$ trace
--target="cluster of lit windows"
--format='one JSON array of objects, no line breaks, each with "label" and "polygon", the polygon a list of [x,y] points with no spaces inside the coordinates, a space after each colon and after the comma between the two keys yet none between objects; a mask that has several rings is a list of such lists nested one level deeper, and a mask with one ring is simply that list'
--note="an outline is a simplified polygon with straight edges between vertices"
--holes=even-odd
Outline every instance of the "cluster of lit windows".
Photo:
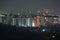
[{"label": "cluster of lit windows", "polygon": [[[58,23],[57,20],[58,19],[57,17],[54,17],[52,18],[52,17],[49,17],[47,16],[46,18],[45,16],[34,16],[34,17],[12,17],[11,25],[17,25],[17,26],[32,26],[32,27],[35,27],[36,26],[36,27],[40,27],[41,25],[46,25],[50,23]],[[4,22],[6,22],[7,23],[7,19],[1,19],[4,20]],[[2,18],[3,17],[3,15],[0,16]],[[46,23],[47,23],[47,24]]]}]

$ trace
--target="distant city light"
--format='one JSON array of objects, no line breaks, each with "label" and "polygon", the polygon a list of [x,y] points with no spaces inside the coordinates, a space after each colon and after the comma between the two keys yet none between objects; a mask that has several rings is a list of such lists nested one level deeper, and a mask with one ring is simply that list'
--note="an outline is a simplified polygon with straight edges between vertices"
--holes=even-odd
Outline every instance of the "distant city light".
[{"label": "distant city light", "polygon": [[46,16],[45,19],[47,19]]},{"label": "distant city light", "polygon": [[53,18],[56,19],[58,18]]},{"label": "distant city light", "polygon": [[33,28],[35,25],[34,20],[32,23]]},{"label": "distant city light", "polygon": [[40,13],[40,11],[37,11],[37,13]]},{"label": "distant city light", "polygon": [[47,13],[48,13],[48,11],[44,11]]},{"label": "distant city light", "polygon": [[53,38],[55,38],[54,34],[52,37]]},{"label": "distant city light", "polygon": [[44,32],[47,30],[43,29],[41,30]]},{"label": "distant city light", "polygon": [[0,15],[1,16],[6,16],[4,15]]},{"label": "distant city light", "polygon": [[35,26],[34,22],[33,24],[32,22],[32,26]]}]

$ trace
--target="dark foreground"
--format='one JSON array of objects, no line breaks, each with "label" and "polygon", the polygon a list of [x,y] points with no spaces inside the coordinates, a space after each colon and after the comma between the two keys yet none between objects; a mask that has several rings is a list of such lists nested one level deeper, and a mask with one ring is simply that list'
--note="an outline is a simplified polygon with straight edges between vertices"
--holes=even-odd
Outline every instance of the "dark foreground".
[{"label": "dark foreground", "polygon": [[19,40],[17,39],[26,40],[60,40],[60,32],[59,31],[57,32],[56,30],[56,32],[52,30],[51,30],[48,32],[35,31],[34,31],[30,29],[19,27],[21,28],[14,26],[2,24],[0,22],[0,36],[2,40],[5,39],[3,40],[8,39],[14,39]]}]

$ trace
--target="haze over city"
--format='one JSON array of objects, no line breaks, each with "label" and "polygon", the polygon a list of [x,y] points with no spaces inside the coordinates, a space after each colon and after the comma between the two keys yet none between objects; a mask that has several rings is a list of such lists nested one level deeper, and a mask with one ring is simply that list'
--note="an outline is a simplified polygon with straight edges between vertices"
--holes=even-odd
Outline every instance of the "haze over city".
[{"label": "haze over city", "polygon": [[[30,13],[37,14],[37,11],[42,11],[43,9],[46,9],[54,13],[54,14],[57,14],[57,15],[60,14],[60,1],[59,0],[0,0],[0,11],[6,10],[9,11],[9,10],[13,10],[14,13],[16,13],[17,10],[22,11],[22,12],[25,12],[29,14],[29,11]],[[25,14],[23,13],[23,14]],[[7,9],[8,9],[8,10]],[[26,11],[27,11],[27,12]]]}]

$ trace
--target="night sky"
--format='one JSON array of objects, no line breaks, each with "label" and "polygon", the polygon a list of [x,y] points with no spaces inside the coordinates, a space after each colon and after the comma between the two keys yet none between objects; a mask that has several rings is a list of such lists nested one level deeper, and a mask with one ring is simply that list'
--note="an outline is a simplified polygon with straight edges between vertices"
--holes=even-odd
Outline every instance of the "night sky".
[{"label": "night sky", "polygon": [[44,9],[47,9],[54,12],[55,14],[59,14],[60,12],[60,1],[58,0],[0,0],[0,10],[7,10],[5,9],[11,10],[12,9],[15,13],[17,10],[21,10],[22,12],[28,10],[28,12],[31,11],[31,13],[36,14],[36,11]]}]

